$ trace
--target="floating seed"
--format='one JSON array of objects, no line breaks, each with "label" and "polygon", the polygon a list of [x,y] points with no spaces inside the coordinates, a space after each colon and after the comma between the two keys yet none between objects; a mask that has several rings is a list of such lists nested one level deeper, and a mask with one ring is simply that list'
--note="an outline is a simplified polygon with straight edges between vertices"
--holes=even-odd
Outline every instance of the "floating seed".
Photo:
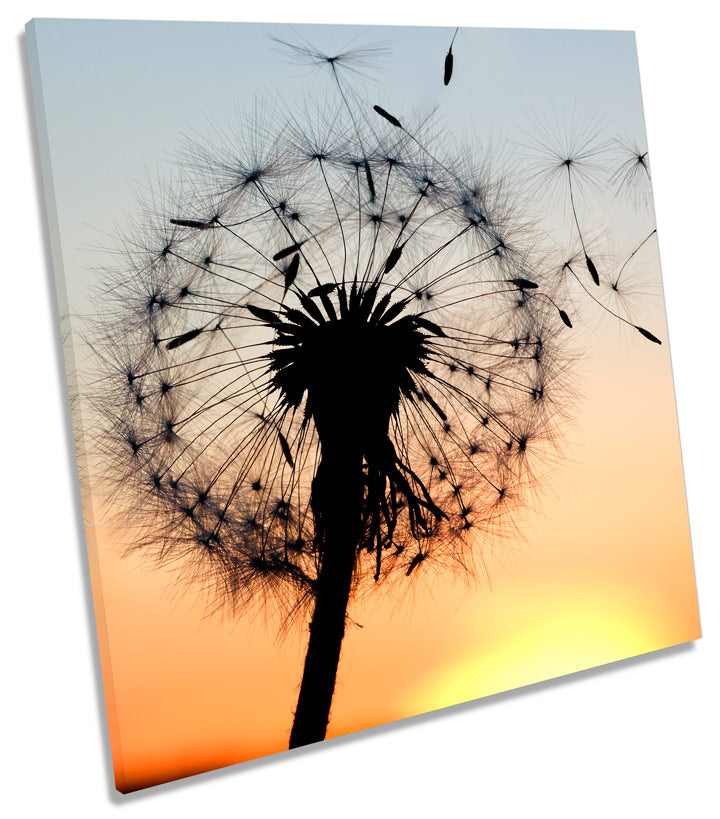
[{"label": "floating seed", "polygon": [[398,128],[402,128],[400,121],[384,109],[378,105],[374,105],[373,108],[378,114],[384,118],[394,126]]},{"label": "floating seed", "polygon": [[444,67],[444,76],[443,81],[445,86],[448,85],[451,79],[453,70],[453,59],[452,48],[451,46],[445,58]]},{"label": "floating seed", "polygon": [[650,332],[643,328],[639,326],[635,326],[639,333],[649,340],[653,342],[658,344],[662,344],[662,341]]},{"label": "floating seed", "polygon": [[600,284],[599,276],[595,265],[589,256],[586,253],[585,258],[587,267],[595,284],[598,285]]}]

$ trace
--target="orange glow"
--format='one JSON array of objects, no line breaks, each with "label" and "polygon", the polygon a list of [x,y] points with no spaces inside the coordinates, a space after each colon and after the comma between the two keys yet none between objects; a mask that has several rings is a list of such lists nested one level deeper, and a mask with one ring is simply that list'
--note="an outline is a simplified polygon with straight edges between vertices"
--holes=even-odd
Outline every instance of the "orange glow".
[{"label": "orange glow", "polygon": [[[536,509],[528,509],[521,523],[525,541],[507,540],[484,547],[489,578],[469,585],[454,577],[418,572],[411,590],[399,601],[377,594],[350,605],[351,624],[346,634],[328,736],[335,736],[695,639],[700,632],[668,350],[620,338],[614,328],[594,334],[592,346],[604,352],[583,362],[577,417]],[[170,573],[143,567],[135,558],[122,559],[107,532],[97,528],[98,558],[93,573],[103,666],[117,784],[123,792],[286,749],[302,668],[305,632],[298,628],[278,643],[272,628],[249,616],[235,622],[206,616],[192,589],[174,590]],[[658,310],[653,327],[662,327],[662,314]]]}]

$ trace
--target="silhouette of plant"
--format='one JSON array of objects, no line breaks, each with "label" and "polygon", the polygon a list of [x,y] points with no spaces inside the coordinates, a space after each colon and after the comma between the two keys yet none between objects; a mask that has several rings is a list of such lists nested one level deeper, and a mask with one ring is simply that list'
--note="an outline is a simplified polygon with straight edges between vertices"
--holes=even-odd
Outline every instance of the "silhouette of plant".
[{"label": "silhouette of plant", "polygon": [[[96,447],[122,510],[130,510],[133,548],[156,557],[213,594],[217,606],[243,612],[255,601],[269,610],[310,617],[308,648],[290,743],[294,747],[325,738],[349,602],[365,590],[392,589],[437,566],[472,570],[473,558],[511,522],[511,512],[534,485],[534,461],[552,452],[570,358],[563,342],[573,324],[565,286],[568,275],[594,300],[572,257],[558,271],[538,250],[535,229],[521,214],[508,175],[494,172],[452,141],[432,119],[408,118],[409,125],[358,95],[342,74],[365,69],[373,48],[328,57],[306,45],[290,45],[290,53],[327,68],[332,88],[322,104],[308,100],[284,116],[256,106],[243,117],[243,130],[214,144],[190,144],[185,153],[183,182],[150,200],[121,243],[118,266],[97,298],[101,317],[95,336],[103,377],[98,406],[103,419]],[[583,144],[574,158],[554,157],[571,191],[589,149]],[[592,269],[573,201],[582,264]]]}]

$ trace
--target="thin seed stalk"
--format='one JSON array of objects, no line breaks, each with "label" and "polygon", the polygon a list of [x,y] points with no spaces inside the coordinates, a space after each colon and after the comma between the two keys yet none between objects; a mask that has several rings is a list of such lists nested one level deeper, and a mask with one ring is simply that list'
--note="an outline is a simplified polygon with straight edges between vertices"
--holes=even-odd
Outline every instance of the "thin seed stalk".
[{"label": "thin seed stalk", "polygon": [[324,740],[327,729],[345,628],[347,610],[360,534],[363,496],[361,451],[348,452],[348,442],[337,440],[335,435],[330,435],[321,443],[323,455],[313,483],[313,510],[316,521],[316,541],[321,552],[321,566],[317,581],[314,608],[299,695],[288,747],[293,748]]}]

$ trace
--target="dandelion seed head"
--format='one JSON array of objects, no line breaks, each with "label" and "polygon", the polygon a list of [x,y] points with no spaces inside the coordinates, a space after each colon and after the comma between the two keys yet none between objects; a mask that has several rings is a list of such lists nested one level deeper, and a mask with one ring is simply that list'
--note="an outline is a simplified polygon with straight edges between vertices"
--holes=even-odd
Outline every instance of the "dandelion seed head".
[{"label": "dandelion seed head", "polygon": [[[556,435],[550,420],[555,404],[544,396],[561,355],[561,337],[547,326],[564,325],[551,302],[566,280],[537,264],[535,232],[519,212],[510,180],[446,141],[436,119],[401,111],[402,130],[381,119],[355,91],[344,109],[333,92],[324,103],[309,99],[287,112],[256,103],[244,111],[233,131],[211,124],[212,135],[185,141],[182,157],[183,184],[166,193],[162,213],[133,231],[104,295],[103,337],[117,388],[103,400],[108,467],[128,504],[145,504],[138,544],[159,559],[191,567],[190,575],[231,611],[277,598],[285,612],[301,610],[312,598],[329,544],[326,532],[341,501],[337,483],[347,480],[357,504],[353,590],[390,588],[393,583],[413,582],[431,565],[468,568],[478,540],[501,526],[505,508],[520,502],[547,439]],[[304,46],[289,50],[298,59],[315,61],[328,75],[360,65],[359,54],[307,52]]]}]

